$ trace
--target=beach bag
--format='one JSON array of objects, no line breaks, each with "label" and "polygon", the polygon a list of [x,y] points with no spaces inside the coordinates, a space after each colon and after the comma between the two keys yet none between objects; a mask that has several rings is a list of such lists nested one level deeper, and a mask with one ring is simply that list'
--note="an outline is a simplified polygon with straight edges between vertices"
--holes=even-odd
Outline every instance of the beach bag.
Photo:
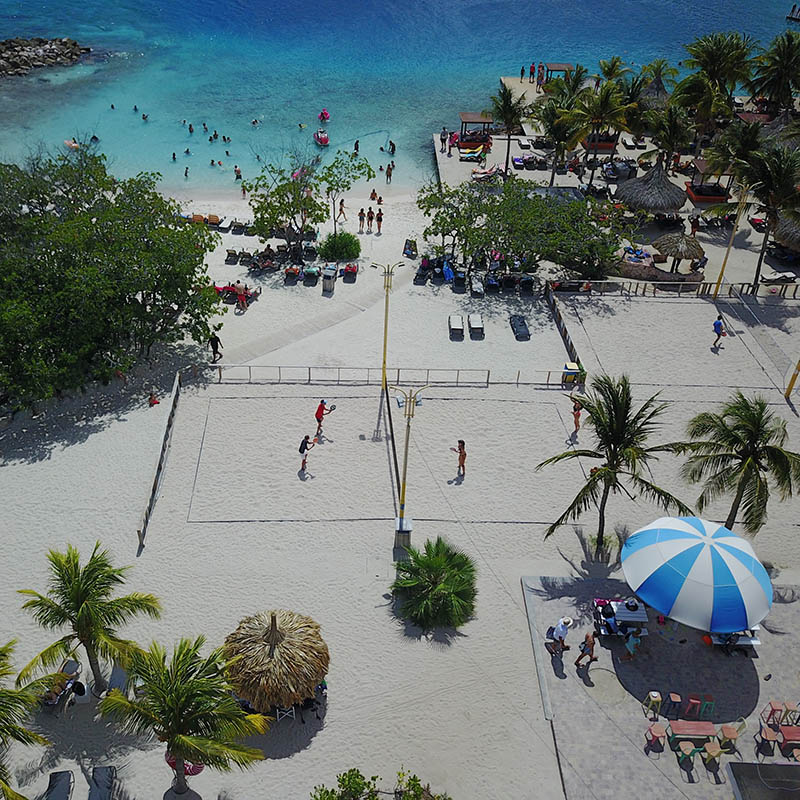
[{"label": "beach bag", "polygon": [[550,640],[554,640],[555,629],[554,626],[550,626],[547,630],[545,636],[546,639]]}]

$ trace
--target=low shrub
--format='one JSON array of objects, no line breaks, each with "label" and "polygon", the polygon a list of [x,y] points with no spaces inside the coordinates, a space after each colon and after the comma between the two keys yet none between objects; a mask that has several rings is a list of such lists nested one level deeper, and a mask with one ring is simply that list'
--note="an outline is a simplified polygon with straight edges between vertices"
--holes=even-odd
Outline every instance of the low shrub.
[{"label": "low shrub", "polygon": [[360,255],[361,248],[359,239],[353,234],[346,232],[330,233],[319,246],[318,251],[321,258],[328,261],[344,261],[357,259]]}]

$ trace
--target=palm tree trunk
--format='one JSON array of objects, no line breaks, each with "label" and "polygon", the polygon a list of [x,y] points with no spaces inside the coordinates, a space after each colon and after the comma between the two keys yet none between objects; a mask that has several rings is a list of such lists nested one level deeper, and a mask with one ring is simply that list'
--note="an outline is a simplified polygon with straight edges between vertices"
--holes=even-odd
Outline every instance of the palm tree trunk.
[{"label": "palm tree trunk", "polygon": [[336,238],[337,230],[337,226],[336,207],[335,198],[331,196],[332,207],[333,229],[334,235],[334,239]]},{"label": "palm tree trunk", "polygon": [[610,484],[606,483],[604,486],[603,494],[598,508],[599,513],[597,539],[596,542],[596,555],[599,555],[602,551],[604,547],[605,512],[605,508],[610,491]]},{"label": "palm tree trunk", "polygon": [[99,695],[106,691],[107,687],[107,683],[102,673],[96,650],[90,643],[83,642],[85,648],[94,680],[94,695]]},{"label": "palm tree trunk", "polygon": [[768,223],[767,229],[764,235],[758,261],[757,264],[753,284],[753,295],[757,294],[763,262],[766,252],[768,242],[771,231],[771,227]]},{"label": "palm tree trunk", "polygon": [[504,180],[506,180],[508,176],[509,163],[510,157],[510,151],[511,139],[510,128],[506,128],[507,140],[507,148],[505,161],[505,165]]},{"label": "palm tree trunk", "polygon": [[557,167],[560,159],[564,156],[559,154],[559,149],[556,147],[553,154],[553,165],[551,173],[549,186],[553,188],[556,175]]},{"label": "palm tree trunk", "polygon": [[593,146],[593,165],[591,170],[590,179],[588,186],[592,187],[596,168],[597,160],[599,149],[599,130],[593,132],[594,139]]},{"label": "palm tree trunk", "polygon": [[176,758],[175,770],[176,776],[175,794],[185,794],[188,790],[188,785],[185,774],[185,761],[181,758]]},{"label": "palm tree trunk", "polygon": [[745,481],[743,477],[739,482],[735,496],[725,524],[725,527],[732,531],[738,511],[745,489]]}]

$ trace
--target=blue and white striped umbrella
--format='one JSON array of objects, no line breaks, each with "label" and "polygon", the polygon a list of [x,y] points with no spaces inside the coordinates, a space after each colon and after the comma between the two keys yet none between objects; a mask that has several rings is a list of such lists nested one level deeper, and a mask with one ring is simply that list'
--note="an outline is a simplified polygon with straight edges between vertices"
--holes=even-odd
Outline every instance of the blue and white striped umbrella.
[{"label": "blue and white striped umbrella", "polygon": [[637,531],[626,540],[621,553],[622,568],[629,585],[641,600],[672,619],[701,630],[722,633],[742,631],[762,622],[771,608],[773,592],[767,572],[756,556],[749,542],[723,526],[694,517],[664,517]]}]

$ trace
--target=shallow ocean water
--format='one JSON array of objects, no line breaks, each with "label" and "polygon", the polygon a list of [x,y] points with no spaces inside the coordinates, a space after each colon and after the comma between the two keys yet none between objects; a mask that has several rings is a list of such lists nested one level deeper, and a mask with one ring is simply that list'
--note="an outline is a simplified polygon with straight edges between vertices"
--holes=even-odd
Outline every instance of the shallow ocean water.
[{"label": "shallow ocean water", "polygon": [[[329,154],[337,148],[351,150],[356,139],[375,167],[389,160],[380,150],[391,139],[397,144],[395,183],[415,186],[433,172],[431,134],[444,124],[456,128],[458,111],[485,109],[501,75],[515,74],[532,60],[580,62],[594,70],[599,59],[618,54],[635,67],[661,56],[676,63],[686,55],[681,46],[698,34],[721,29],[741,29],[765,43],[786,27],[787,2],[735,0],[641,0],[618,0],[602,5],[587,0],[518,2],[465,0],[408,0],[403,4],[368,0],[318,0],[314,3],[198,0],[191,4],[146,0],[20,3],[0,0],[0,39],[17,35],[69,36],[95,49],[90,62],[71,68],[37,71],[22,79],[0,81],[0,159],[19,160],[31,147],[61,147],[64,139],[97,135],[115,173],[125,176],[143,170],[161,172],[165,189],[188,186],[201,191],[234,188],[234,163],[249,177],[260,168],[255,156],[275,161],[291,152],[316,153],[311,134],[318,126],[316,115],[324,105],[331,112]],[[232,144],[209,143],[200,123],[232,138]],[[185,119],[196,126],[192,136],[180,121]],[[223,167],[209,165],[212,155]],[[182,174],[190,166],[188,182]]]}]

